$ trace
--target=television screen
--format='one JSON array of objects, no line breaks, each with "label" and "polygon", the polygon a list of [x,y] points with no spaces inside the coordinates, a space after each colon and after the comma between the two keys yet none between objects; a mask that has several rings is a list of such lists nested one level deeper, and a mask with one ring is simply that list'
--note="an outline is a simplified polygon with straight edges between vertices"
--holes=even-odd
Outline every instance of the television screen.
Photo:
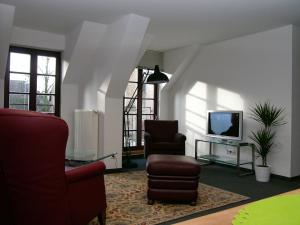
[{"label": "television screen", "polygon": [[208,113],[208,119],[207,134],[208,136],[220,138],[225,139],[232,139],[241,140],[242,138],[242,111],[211,111],[209,112]]}]

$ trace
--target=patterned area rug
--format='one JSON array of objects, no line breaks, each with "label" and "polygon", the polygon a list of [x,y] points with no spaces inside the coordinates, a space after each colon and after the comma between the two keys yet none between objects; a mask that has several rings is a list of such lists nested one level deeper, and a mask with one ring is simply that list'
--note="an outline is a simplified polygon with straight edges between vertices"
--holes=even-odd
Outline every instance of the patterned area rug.
[{"label": "patterned area rug", "polygon": [[[154,205],[147,205],[147,177],[145,171],[133,171],[135,172],[118,173],[105,175],[106,192],[108,208],[107,209],[107,225],[150,225],[164,222],[199,212],[215,208],[248,199],[247,197],[204,184],[200,183],[198,190],[199,195],[196,207],[188,204],[171,204],[158,202],[156,201]],[[98,225],[96,217],[89,225]]]}]

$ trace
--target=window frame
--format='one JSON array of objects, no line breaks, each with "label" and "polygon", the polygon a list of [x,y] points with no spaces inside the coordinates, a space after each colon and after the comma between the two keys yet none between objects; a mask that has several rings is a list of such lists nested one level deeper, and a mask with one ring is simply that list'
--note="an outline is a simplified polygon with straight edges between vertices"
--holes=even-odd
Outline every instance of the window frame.
[{"label": "window frame", "polygon": [[[142,72],[148,68],[143,68],[139,67],[135,69],[139,70],[138,71],[138,80],[136,81],[128,81],[128,83],[136,83],[138,88],[137,93],[137,112],[135,113],[129,113],[129,115],[137,116],[136,117],[137,119],[136,130],[128,130],[131,132],[136,132],[136,140],[137,138],[136,146],[131,146],[131,149],[143,149],[142,140],[143,139],[142,135],[144,131],[143,128],[142,119],[144,115],[153,116],[155,119],[158,115],[158,104],[159,98],[158,85],[156,84],[150,84],[154,86],[154,94],[153,98],[143,98],[143,93],[144,85],[147,85],[147,83],[143,83],[143,81],[145,74]],[[143,114],[142,110],[143,100],[149,100],[153,101],[154,113],[152,114]],[[124,94],[123,101],[123,114],[124,116],[125,99],[129,99],[132,97],[126,97]],[[124,145],[124,127],[123,128],[123,145],[122,143],[123,149],[127,148]],[[123,119],[125,119],[126,121],[126,119],[123,115]],[[123,120],[123,124],[124,126],[124,121]]]},{"label": "window frame", "polygon": [[[12,93],[9,88],[10,88],[10,56],[12,52],[24,54],[28,54],[31,56],[30,61],[30,72],[28,73],[30,77],[29,96],[29,108],[28,110],[32,111],[36,111],[36,104],[38,95],[48,95],[54,96],[54,113],[49,113],[45,112],[45,113],[57,116],[60,116],[60,112],[61,106],[60,107],[61,99],[61,53],[56,51],[43,50],[31,48],[22,47],[14,46],[10,46],[6,69],[4,89],[4,107],[9,109],[9,94]],[[37,68],[38,56],[47,56],[56,58],[56,68],[55,75],[43,74],[38,74]],[[37,79],[39,75],[55,77],[55,94],[47,94],[37,93]]]}]

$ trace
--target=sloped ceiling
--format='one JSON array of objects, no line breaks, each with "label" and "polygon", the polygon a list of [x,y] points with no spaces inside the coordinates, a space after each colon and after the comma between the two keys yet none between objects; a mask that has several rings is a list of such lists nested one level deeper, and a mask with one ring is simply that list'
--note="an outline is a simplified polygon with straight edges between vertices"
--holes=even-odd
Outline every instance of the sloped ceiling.
[{"label": "sloped ceiling", "polygon": [[101,0],[0,0],[0,2],[10,4],[16,6],[16,12],[15,25],[40,30],[44,30],[64,34],[68,32],[78,24],[85,20],[105,24],[110,24],[127,14],[131,13],[150,18],[150,24],[147,33],[151,34],[155,37],[148,49],[163,51],[192,44],[194,43],[205,44],[232,38],[289,24],[300,24],[300,0],[184,0],[113,0],[113,1]]}]

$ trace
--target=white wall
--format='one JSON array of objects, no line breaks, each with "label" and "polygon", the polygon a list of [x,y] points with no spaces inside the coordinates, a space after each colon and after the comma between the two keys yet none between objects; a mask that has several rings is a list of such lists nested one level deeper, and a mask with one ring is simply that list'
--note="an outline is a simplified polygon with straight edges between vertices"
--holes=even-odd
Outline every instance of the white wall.
[{"label": "white wall", "polygon": [[65,76],[63,82],[62,89],[68,94],[62,97],[62,116],[69,123],[70,132],[68,146],[68,152],[72,153],[73,139],[73,114],[75,108],[94,110],[98,110],[100,115],[99,124],[99,145],[98,156],[101,157],[117,152],[118,153],[116,159],[107,158],[105,161],[107,168],[118,168],[122,167],[122,109],[123,97],[128,80],[133,70],[136,66],[144,52],[150,37],[144,36],[150,19],[132,14],[128,14],[112,24],[106,25],[85,21],[78,27],[68,34],[66,40],[66,44],[67,48],[64,56],[65,64]]},{"label": "white wall", "polygon": [[[83,94],[82,88],[87,81],[91,79],[92,75],[91,74],[95,54],[100,40],[105,30],[105,25],[88,21],[84,21],[66,35],[66,48],[63,57],[63,71],[62,92],[61,117],[68,123],[69,129],[69,135],[67,149],[67,154],[72,155],[74,147],[74,110],[77,109],[88,109],[86,110],[96,109],[96,107],[92,108],[82,108]],[[97,99],[95,95],[93,99]],[[98,154],[101,156],[104,154]]]},{"label": "white wall", "polygon": [[[123,128],[122,119],[123,113],[122,109],[123,103],[123,98],[114,98],[106,96],[105,102],[105,111],[102,123],[104,127],[103,126],[104,133],[102,133],[104,141],[102,150],[105,156],[112,153],[117,153],[117,158],[116,156],[117,161],[111,158],[105,159],[105,163],[108,168],[122,168],[122,139],[123,135],[122,132]],[[103,104],[103,102],[100,103]]]},{"label": "white wall", "polygon": [[79,108],[79,102],[78,104],[79,98],[79,89],[77,84],[63,84],[61,87],[61,117],[67,122],[69,130],[69,134],[68,139],[66,150],[66,155],[72,155],[74,151],[74,110]]},{"label": "white wall", "polygon": [[163,55],[164,71],[168,73],[173,74],[178,70],[178,65],[182,64],[182,62],[188,57],[186,56],[191,54],[189,53],[194,49],[198,50],[199,46],[200,45],[190,45],[192,46],[188,46],[180,48],[173,49],[166,52]]},{"label": "white wall", "polygon": [[85,97],[84,103],[92,106],[96,103],[91,101],[91,97],[94,96],[95,90],[97,94],[97,108],[100,112],[103,119],[100,123],[100,129],[105,133],[101,134],[104,142],[100,142],[100,150],[105,155],[117,152],[117,161],[110,159],[105,160],[106,164],[108,168],[122,167],[122,122],[123,96],[130,76],[141,56],[141,50],[144,50],[145,33],[149,22],[148,18],[141,17],[136,15],[131,14],[126,16],[125,16],[118,21],[112,24],[107,28],[107,32],[101,42],[98,51],[97,59],[93,77],[89,82],[85,89],[85,96],[91,96],[88,98]]},{"label": "white wall", "polygon": [[92,71],[94,59],[96,54],[99,43],[103,36],[106,30],[106,25],[90,22],[85,20],[80,26],[75,28],[72,32],[66,36],[67,43],[66,47],[66,51],[64,55],[65,59],[69,64],[66,74],[64,78],[63,83],[75,83],[79,84],[86,83],[90,79]]},{"label": "white wall", "polygon": [[4,79],[1,79],[0,77],[0,108],[4,107]]},{"label": "white wall", "polygon": [[[181,131],[187,134],[186,155],[194,155],[194,139],[202,137],[206,132],[206,110],[223,109],[244,110],[244,139],[247,140],[250,130],[257,128],[257,124],[249,119],[249,107],[257,102],[262,102],[269,100],[276,105],[285,107],[286,111],[286,120],[288,124],[278,129],[275,148],[268,159],[272,167],[272,173],[288,177],[291,177],[291,113],[292,108],[291,101],[292,67],[292,25],[280,28],[234,39],[206,46],[201,50],[187,69],[169,92],[171,100],[173,99],[174,118],[179,120]],[[207,146],[200,146],[199,150],[203,153],[207,151]],[[227,152],[223,149],[218,149],[220,154]],[[242,157],[249,158],[251,154],[243,154]]]},{"label": "white wall", "polygon": [[291,158],[292,162],[292,169],[291,167],[292,172],[292,176],[299,176],[300,174],[300,118],[300,101],[299,103],[300,95],[300,28],[295,26],[293,26],[293,69],[292,92],[292,100],[293,104],[292,109],[292,154]]},{"label": "white wall", "polygon": [[65,49],[62,55],[62,81],[64,81],[71,59],[72,56],[81,30],[83,23],[79,25],[75,27],[75,28],[65,35]]},{"label": "white wall", "polygon": [[65,48],[65,36],[63,35],[57,34],[41,31],[24,28],[18,27],[14,27],[12,35],[11,44],[14,45],[26,47],[30,47],[47,50],[59,51],[63,51]]},{"label": "white wall", "polygon": [[9,45],[12,31],[13,27],[14,15],[15,11],[15,7],[10,5],[0,4],[0,107],[4,107],[4,80],[6,68],[7,60],[9,49]]},{"label": "white wall", "polygon": [[151,50],[147,50],[141,59],[138,64],[138,66],[147,68],[151,68],[154,69],[155,65],[159,65],[160,69],[163,69],[163,54],[160,52]]},{"label": "white wall", "polygon": [[4,79],[8,53],[9,47],[9,43],[11,36],[13,25],[15,9],[15,7],[10,5],[0,4],[0,60],[0,78]]},{"label": "white wall", "polygon": [[174,117],[174,110],[168,110],[172,105],[172,99],[170,99],[169,91],[189,66],[196,56],[201,49],[200,44],[196,44],[189,46],[171,50],[164,53],[163,58],[164,67],[164,71],[172,75],[169,82],[164,86],[161,89],[159,97],[159,101],[160,105],[165,106],[169,107],[159,107],[159,119],[169,119]]},{"label": "white wall", "polygon": [[[43,49],[63,51],[66,50],[62,56],[63,66],[63,77],[61,103],[61,114],[63,119],[65,119],[69,126],[69,138],[67,146],[67,154],[71,154],[73,149],[73,130],[74,110],[78,108],[85,109],[95,109],[100,111],[100,121],[103,125],[101,129],[99,138],[102,143],[103,147],[100,151],[100,156],[118,152],[117,161],[109,159],[106,160],[107,168],[122,167],[122,100],[128,80],[133,70],[137,65],[145,51],[146,47],[151,39],[150,35],[145,35],[149,22],[149,18],[142,17],[134,14],[130,14],[125,16],[118,21],[110,25],[99,24],[85,21],[71,32],[67,36],[67,43],[64,35],[50,33],[18,27],[14,27],[12,37],[10,43],[13,45]],[[103,98],[99,97],[99,89],[103,90],[102,95]],[[3,82],[0,81],[0,89]]]}]

